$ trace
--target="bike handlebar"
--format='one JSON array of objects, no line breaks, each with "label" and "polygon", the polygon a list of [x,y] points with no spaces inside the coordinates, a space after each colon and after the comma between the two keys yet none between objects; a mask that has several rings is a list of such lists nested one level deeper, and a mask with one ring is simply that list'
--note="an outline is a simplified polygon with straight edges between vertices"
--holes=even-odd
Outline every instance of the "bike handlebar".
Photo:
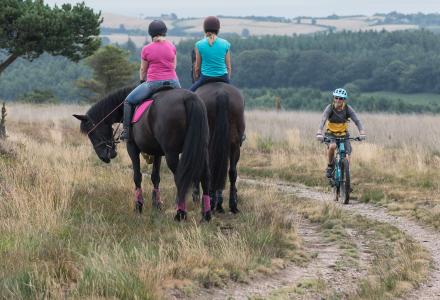
[{"label": "bike handlebar", "polygon": [[353,137],[326,137],[325,135],[322,142],[325,143],[329,143],[333,141],[345,141],[349,140],[358,141],[362,141],[363,139],[359,136],[351,138]]}]

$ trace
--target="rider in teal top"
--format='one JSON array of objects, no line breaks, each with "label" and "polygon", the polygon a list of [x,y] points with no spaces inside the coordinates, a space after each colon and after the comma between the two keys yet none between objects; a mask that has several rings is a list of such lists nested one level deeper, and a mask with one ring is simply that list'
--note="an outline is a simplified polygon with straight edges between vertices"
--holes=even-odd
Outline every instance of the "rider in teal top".
[{"label": "rider in teal top", "polygon": [[220,23],[217,17],[211,16],[205,19],[204,24],[204,29],[206,37],[196,43],[195,48],[194,78],[198,80],[191,86],[190,90],[194,91],[203,84],[213,78],[229,83],[231,71],[230,44],[228,41],[217,36],[220,28]]}]

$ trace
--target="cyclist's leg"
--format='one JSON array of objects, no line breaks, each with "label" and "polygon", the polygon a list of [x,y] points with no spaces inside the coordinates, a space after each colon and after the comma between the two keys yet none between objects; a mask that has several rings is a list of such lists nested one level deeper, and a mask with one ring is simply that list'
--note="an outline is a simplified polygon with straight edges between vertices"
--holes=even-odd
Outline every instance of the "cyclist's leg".
[{"label": "cyclist's leg", "polygon": [[350,141],[351,140],[346,140],[345,143],[346,158],[348,162],[350,162],[350,158],[352,151],[352,147]]}]

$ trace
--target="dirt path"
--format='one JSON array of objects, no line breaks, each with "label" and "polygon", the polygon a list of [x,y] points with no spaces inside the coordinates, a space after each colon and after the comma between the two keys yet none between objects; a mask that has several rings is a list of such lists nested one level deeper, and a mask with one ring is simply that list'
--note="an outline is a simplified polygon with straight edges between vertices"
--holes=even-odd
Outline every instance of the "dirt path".
[{"label": "dirt path", "polygon": [[[343,259],[341,256],[342,252],[335,243],[326,242],[318,225],[311,224],[307,220],[303,220],[299,225],[299,233],[303,240],[306,250],[317,255],[304,267],[300,267],[290,263],[282,270],[273,275],[265,276],[261,275],[250,280],[249,284],[230,282],[226,288],[216,288],[204,289],[190,296],[191,299],[248,299],[253,297],[264,298],[268,296],[273,292],[286,287],[290,287],[294,286],[298,283],[308,280],[322,280],[330,285],[331,290],[343,295],[351,292],[356,280],[365,274],[358,269],[348,268],[339,271],[335,270],[336,264],[338,260]],[[322,299],[319,295],[310,295],[312,299]],[[367,260],[369,256],[361,255],[361,259]],[[369,264],[366,260],[358,263],[361,264]],[[173,298],[180,298],[177,294]],[[364,253],[363,249],[358,249]]]},{"label": "dirt path", "polygon": [[[388,215],[384,208],[361,203],[352,200],[349,205],[341,205],[342,209],[355,213],[376,221],[383,222],[393,225],[424,246],[430,253],[432,257],[434,265],[430,275],[430,279],[425,283],[405,297],[404,299],[440,299],[440,234],[430,229],[421,226],[415,222],[405,218]],[[260,181],[248,179],[241,179],[241,182],[254,185],[276,187],[280,190],[286,193],[291,193],[298,197],[307,198],[322,201],[332,201],[332,195],[328,193],[318,191],[303,185],[269,181]]]}]

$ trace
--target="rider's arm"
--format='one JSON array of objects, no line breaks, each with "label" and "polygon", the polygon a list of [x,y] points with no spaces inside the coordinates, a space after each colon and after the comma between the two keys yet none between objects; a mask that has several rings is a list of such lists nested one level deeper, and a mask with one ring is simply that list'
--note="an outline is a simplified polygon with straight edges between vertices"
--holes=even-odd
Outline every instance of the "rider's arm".
[{"label": "rider's arm", "polygon": [[174,59],[174,66],[173,64],[174,69],[176,69],[177,63],[177,56],[175,56]]},{"label": "rider's arm", "polygon": [[321,134],[322,134],[323,129],[325,125],[325,124],[329,117],[332,109],[332,105],[330,103],[325,109],[322,116],[321,122],[319,126],[318,133]]},{"label": "rider's arm", "polygon": [[348,116],[356,125],[358,129],[361,134],[364,134],[364,129],[362,124],[356,113],[352,107],[348,105]]},{"label": "rider's arm", "polygon": [[225,57],[225,61],[228,73],[229,79],[231,78],[231,58],[230,51],[228,50]]},{"label": "rider's arm", "polygon": [[148,68],[148,62],[142,59],[141,60],[141,64],[139,72],[140,80],[142,81],[146,81],[146,76]]},{"label": "rider's arm", "polygon": [[200,74],[201,60],[201,58],[198,50],[196,46],[195,51],[195,55],[194,72],[194,79],[198,79]]}]

